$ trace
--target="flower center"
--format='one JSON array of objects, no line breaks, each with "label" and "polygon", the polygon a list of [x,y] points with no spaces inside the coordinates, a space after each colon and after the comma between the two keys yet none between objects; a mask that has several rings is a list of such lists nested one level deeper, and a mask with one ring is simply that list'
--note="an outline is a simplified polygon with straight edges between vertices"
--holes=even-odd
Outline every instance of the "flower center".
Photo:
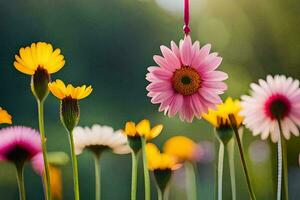
[{"label": "flower center", "polygon": [[30,159],[31,156],[29,151],[23,147],[18,145],[16,145],[16,146],[9,150],[5,155],[6,158],[10,161],[16,164],[21,164],[22,166],[26,160]]},{"label": "flower center", "polygon": [[265,111],[266,115],[272,119],[282,119],[288,115],[290,113],[291,109],[291,104],[288,98],[285,96],[281,94],[274,94],[269,97],[265,104]]},{"label": "flower center", "polygon": [[197,92],[200,87],[201,83],[201,78],[199,74],[194,68],[188,66],[184,66],[175,71],[172,78],[172,85],[174,90],[179,93],[185,96],[191,95]]}]

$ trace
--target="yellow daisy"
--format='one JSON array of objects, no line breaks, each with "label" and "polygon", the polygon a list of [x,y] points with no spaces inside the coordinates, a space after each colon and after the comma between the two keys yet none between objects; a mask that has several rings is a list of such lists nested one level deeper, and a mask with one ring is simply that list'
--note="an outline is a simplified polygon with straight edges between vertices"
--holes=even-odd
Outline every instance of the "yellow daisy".
[{"label": "yellow daisy", "polygon": [[93,90],[91,86],[88,86],[84,85],[80,87],[74,87],[73,85],[69,84],[66,86],[61,80],[57,79],[57,80],[48,84],[49,89],[53,95],[62,100],[66,98],[69,98],[79,100],[85,98],[91,94],[92,90]]},{"label": "yellow daisy", "polygon": [[188,138],[183,136],[174,136],[166,141],[163,147],[164,152],[171,155],[178,157],[182,162],[185,161],[192,161],[197,160],[199,156],[197,155],[198,151],[198,146],[195,142]]},{"label": "yellow daisy", "polygon": [[208,113],[203,115],[203,118],[213,125],[213,126],[217,128],[228,127],[230,128],[230,123],[229,116],[230,114],[234,116],[236,122],[235,126],[240,127],[243,121],[243,117],[239,115],[239,113],[241,109],[240,101],[238,100],[234,100],[230,97],[228,97],[224,103],[217,105],[217,109],[215,110],[209,109],[209,111]]},{"label": "yellow daisy", "polygon": [[175,156],[165,153],[161,153],[155,144],[151,143],[147,143],[146,148],[146,152],[148,165],[148,169],[152,171],[157,170],[173,170],[178,169],[179,165],[180,166]]},{"label": "yellow daisy", "polygon": [[8,124],[12,124],[12,118],[10,114],[5,110],[0,107],[0,124],[6,124],[4,123]]},{"label": "yellow daisy", "polygon": [[147,139],[145,140],[150,140],[158,136],[161,132],[163,128],[163,125],[160,124],[155,126],[151,129],[150,125],[150,121],[146,119],[145,119],[141,121],[136,125],[133,121],[132,123],[131,121],[126,123],[124,132],[127,136],[132,137],[141,136],[139,137],[144,137]]},{"label": "yellow daisy", "polygon": [[58,49],[53,50],[53,48],[51,44],[43,42],[38,42],[36,43],[32,43],[31,46],[28,46],[24,48],[22,47],[19,51],[19,55],[15,55],[15,60],[14,65],[17,70],[23,73],[30,75],[34,75],[37,70],[38,69],[42,69],[46,70],[49,75],[58,71],[64,66],[65,62],[64,57],[61,53],[60,49],[56,48]]}]

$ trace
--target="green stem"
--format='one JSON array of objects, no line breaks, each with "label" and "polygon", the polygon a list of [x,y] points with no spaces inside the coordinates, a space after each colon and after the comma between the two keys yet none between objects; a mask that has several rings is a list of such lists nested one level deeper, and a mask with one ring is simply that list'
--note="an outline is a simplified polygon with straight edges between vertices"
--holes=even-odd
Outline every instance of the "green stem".
[{"label": "green stem", "polygon": [[218,162],[217,176],[218,178],[218,185],[217,189],[218,193],[218,200],[222,200],[222,189],[223,171],[224,155],[224,144],[220,141],[219,145]]},{"label": "green stem", "polygon": [[246,179],[247,184],[250,196],[252,200],[256,200],[256,198],[252,188],[251,181],[248,171],[247,165],[245,159],[242,144],[239,135],[238,129],[236,125],[234,124],[237,124],[235,118],[232,114],[229,115],[230,123],[232,124],[232,128],[235,134],[236,140],[238,145],[239,155],[240,153],[240,158],[242,162],[244,172]]},{"label": "green stem", "polygon": [[142,145],[143,162],[144,179],[145,189],[145,200],[150,200],[151,196],[150,183],[150,178],[148,169],[146,153],[146,141],[144,137],[141,137]]},{"label": "green stem", "polygon": [[[282,128],[281,121],[280,119],[277,119],[280,132],[280,137],[278,142],[279,142],[278,148],[281,148],[281,158],[278,158],[279,161],[280,159],[282,163],[283,177],[283,191],[284,199],[287,200],[289,199],[288,194],[288,171],[287,156],[287,152],[285,138],[284,140]],[[280,180],[279,180],[277,181],[282,181]],[[278,156],[280,156],[279,154]]]},{"label": "green stem", "polygon": [[51,191],[50,178],[49,169],[49,165],[47,155],[47,151],[45,134],[44,127],[44,102],[39,100],[37,100],[38,106],[38,110],[39,128],[40,134],[41,136],[41,140],[42,146],[45,170],[45,179],[47,179],[43,182],[47,183],[45,185],[45,190],[47,194],[48,195],[45,195],[47,200],[52,200],[51,194],[52,195]]},{"label": "green stem", "polygon": [[186,180],[187,198],[189,200],[196,200],[197,198],[196,178],[194,167],[192,163],[188,162],[185,163]]},{"label": "green stem", "polygon": [[137,171],[138,161],[138,153],[137,153],[133,151],[132,152],[132,178],[131,182],[132,180],[131,187],[131,200],[136,200],[137,183],[137,173],[138,169]]},{"label": "green stem", "polygon": [[229,162],[230,175],[231,181],[232,200],[236,200],[236,188],[235,175],[235,171],[234,154],[234,140],[232,139],[227,143],[226,147],[227,145],[227,151]]},{"label": "green stem", "polygon": [[70,146],[72,161],[73,167],[73,171],[74,187],[74,194],[75,200],[79,200],[80,199],[79,190],[78,172],[78,168],[77,159],[75,152],[74,141],[73,136],[73,132],[71,131],[70,130],[69,135]]},{"label": "green stem", "polygon": [[101,175],[100,160],[100,156],[98,154],[94,154],[94,159],[95,175],[95,200],[100,200],[101,198],[101,187],[100,183],[101,177],[100,179]]},{"label": "green stem", "polygon": [[161,190],[157,184],[157,192],[158,198],[156,199],[160,200],[163,200],[163,194]]},{"label": "green stem", "polygon": [[24,200],[26,199],[26,195],[24,183],[23,169],[23,165],[20,165],[20,167],[18,166],[16,166],[17,172],[17,179],[19,191],[20,200]]}]

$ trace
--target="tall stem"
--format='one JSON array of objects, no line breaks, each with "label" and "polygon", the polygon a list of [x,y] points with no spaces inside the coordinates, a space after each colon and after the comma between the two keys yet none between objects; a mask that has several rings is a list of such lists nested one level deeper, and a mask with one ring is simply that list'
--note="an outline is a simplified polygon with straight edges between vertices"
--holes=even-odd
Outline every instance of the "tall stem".
[{"label": "tall stem", "polygon": [[137,153],[133,151],[132,152],[132,172],[131,193],[131,200],[136,200],[137,183],[137,174],[138,158],[138,153]]},{"label": "tall stem", "polygon": [[26,195],[24,183],[23,168],[23,164],[19,166],[16,166],[17,174],[17,179],[19,191],[19,196],[20,200],[24,200],[26,199]]},{"label": "tall stem", "polygon": [[101,175],[100,161],[100,157],[99,155],[95,153],[94,155],[94,159],[95,175],[95,200],[100,200],[101,198],[101,184],[100,186],[101,177],[100,179]]},{"label": "tall stem", "polygon": [[42,148],[43,152],[43,157],[45,170],[45,176],[44,176],[46,180],[43,182],[47,183],[45,185],[45,190],[47,194],[48,195],[45,195],[47,200],[52,200],[51,193],[50,177],[49,170],[49,165],[47,155],[47,151],[45,134],[44,127],[44,101],[37,100],[38,106],[38,113],[39,125],[39,129],[41,137]]},{"label": "tall stem", "polygon": [[70,130],[69,135],[70,146],[72,161],[73,167],[73,171],[74,187],[74,194],[75,200],[79,200],[80,199],[79,190],[78,172],[78,168],[77,159],[75,152],[74,141],[73,136],[73,132],[71,131]]},{"label": "tall stem", "polygon": [[218,200],[222,200],[222,189],[223,171],[224,155],[224,144],[220,141],[219,145],[218,162],[217,174],[218,180],[218,185],[217,189],[218,193]]},{"label": "tall stem", "polygon": [[230,123],[232,124],[232,128],[235,134],[236,140],[238,145],[239,155],[240,153],[240,158],[242,162],[244,172],[246,179],[247,184],[250,196],[252,200],[256,200],[256,198],[252,188],[251,181],[248,171],[247,165],[245,159],[242,145],[239,134],[237,126],[235,125],[236,123],[235,117],[231,114],[229,115]]},{"label": "tall stem", "polygon": [[157,184],[157,195],[158,195],[157,199],[160,200],[164,200],[163,197],[163,193]]},{"label": "tall stem", "polygon": [[283,135],[283,133],[281,123],[281,119],[277,119],[280,133],[280,135],[278,139],[278,176],[277,195],[277,199],[281,200],[281,191],[282,179],[283,181],[283,191],[284,199],[287,200],[288,200],[288,171],[286,145]]},{"label": "tall stem", "polygon": [[150,178],[148,169],[146,153],[146,141],[144,137],[141,137],[142,145],[143,162],[144,179],[145,189],[145,200],[150,200],[151,196],[150,183]]},{"label": "tall stem", "polygon": [[230,173],[231,183],[232,199],[232,200],[236,200],[236,188],[235,175],[235,171],[234,154],[234,140],[232,139],[227,143],[226,147],[227,145],[227,152],[229,160],[229,165]]},{"label": "tall stem", "polygon": [[188,162],[185,163],[186,181],[187,199],[190,200],[197,200],[197,194],[196,181],[196,177],[194,167],[192,163]]}]

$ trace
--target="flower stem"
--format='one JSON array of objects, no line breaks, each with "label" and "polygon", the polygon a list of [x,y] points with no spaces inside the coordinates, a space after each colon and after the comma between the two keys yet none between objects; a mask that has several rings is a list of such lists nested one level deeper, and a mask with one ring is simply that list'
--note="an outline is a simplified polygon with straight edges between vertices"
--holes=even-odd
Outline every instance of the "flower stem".
[{"label": "flower stem", "polygon": [[220,141],[219,145],[218,162],[217,174],[218,180],[218,185],[217,189],[218,193],[218,200],[222,200],[222,189],[223,171],[224,155],[224,144]]},{"label": "flower stem", "polygon": [[190,162],[186,162],[185,165],[186,180],[187,198],[189,200],[196,200],[197,198],[196,178],[194,167],[192,163]]},{"label": "flower stem", "polygon": [[235,134],[236,140],[238,145],[239,155],[240,153],[240,158],[242,162],[244,172],[246,179],[247,184],[250,196],[252,200],[256,200],[256,198],[252,188],[251,181],[248,171],[247,165],[245,159],[242,145],[239,134],[238,129],[234,124],[237,124],[235,118],[232,114],[229,115],[230,123],[233,124],[232,128]]},{"label": "flower stem", "polygon": [[73,167],[73,171],[74,187],[74,194],[75,200],[79,200],[80,199],[79,190],[78,172],[77,159],[75,152],[74,141],[73,136],[73,132],[71,131],[70,130],[69,135],[70,146],[72,161]]},{"label": "flower stem", "polygon": [[17,179],[20,196],[20,200],[24,200],[26,199],[26,195],[24,183],[23,169],[23,165],[19,165],[21,166],[16,166],[17,172]]},{"label": "flower stem", "polygon": [[284,199],[287,200],[288,200],[288,170],[287,159],[286,144],[284,139],[283,134],[281,123],[281,119],[277,119],[280,132],[280,135],[278,139],[278,175],[277,194],[277,199],[281,199],[281,190],[282,180],[284,185],[283,187],[283,191]]},{"label": "flower stem", "polygon": [[43,157],[45,170],[45,176],[44,176],[46,180],[44,181],[45,183],[45,190],[47,194],[48,195],[45,195],[47,200],[52,200],[51,193],[50,177],[49,170],[49,165],[47,155],[47,151],[45,134],[44,127],[44,102],[39,100],[37,100],[38,106],[38,113],[39,125],[39,129],[41,137],[42,148],[43,152]]},{"label": "flower stem", "polygon": [[159,200],[163,200],[163,193],[157,184],[157,195],[158,195],[157,199]]},{"label": "flower stem", "polygon": [[234,144],[235,144],[233,139],[232,139],[227,143],[226,147],[227,145],[227,151],[229,162],[230,175],[231,181],[232,200],[236,200],[236,187],[235,176],[235,172],[234,155]]},{"label": "flower stem", "polygon": [[95,200],[100,200],[101,198],[101,187],[100,183],[101,177],[100,179],[101,175],[100,160],[100,155],[96,154],[94,154],[94,159],[95,175]]},{"label": "flower stem", "polygon": [[138,169],[137,171],[138,161],[138,153],[137,153],[133,151],[132,152],[132,178],[131,182],[132,180],[131,187],[131,200],[136,200],[137,183],[137,173]]},{"label": "flower stem", "polygon": [[150,195],[151,192],[150,187],[150,178],[148,169],[146,153],[146,141],[144,137],[141,137],[142,145],[143,162],[144,179],[145,189],[145,200],[150,200],[151,196],[150,197],[151,193]]}]

